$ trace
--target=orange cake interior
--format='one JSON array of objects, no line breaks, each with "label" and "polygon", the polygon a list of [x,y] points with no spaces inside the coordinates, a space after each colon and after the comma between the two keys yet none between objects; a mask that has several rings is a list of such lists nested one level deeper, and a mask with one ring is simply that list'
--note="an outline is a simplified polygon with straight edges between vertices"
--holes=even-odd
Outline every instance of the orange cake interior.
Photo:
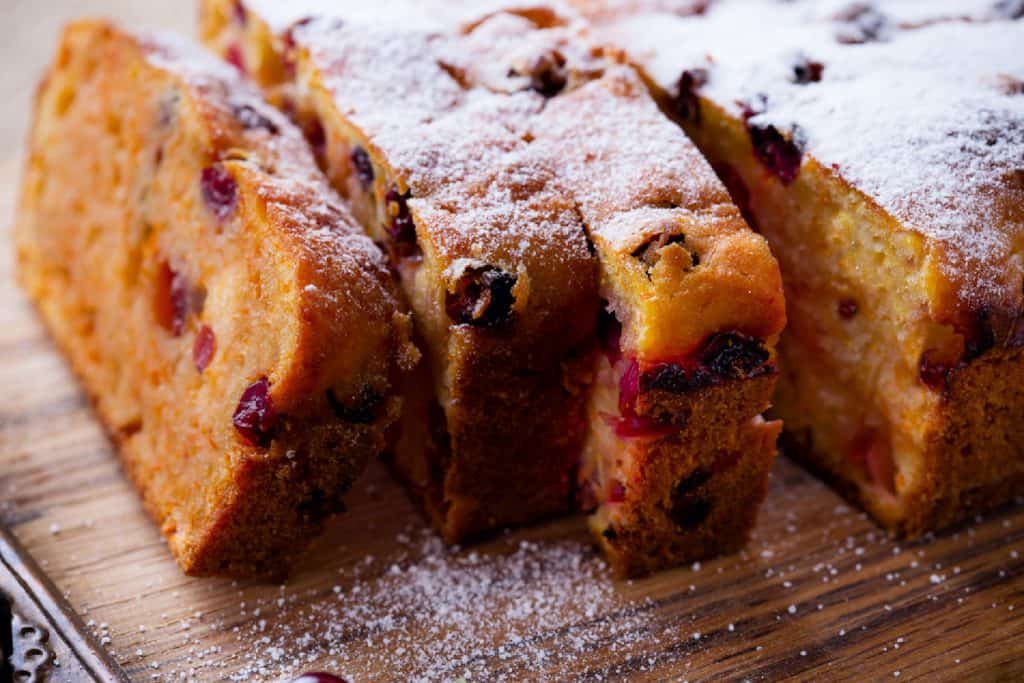
[{"label": "orange cake interior", "polygon": [[136,38],[102,22],[79,22],[66,29],[54,61],[39,90],[15,234],[19,278],[92,399],[146,505],[159,524],[182,568],[189,574],[278,574],[331,513],[342,509],[342,495],[370,458],[384,449],[386,429],[398,418],[400,369],[415,363],[416,353],[384,259],[325,182],[299,130],[214,56],[169,38]]}]

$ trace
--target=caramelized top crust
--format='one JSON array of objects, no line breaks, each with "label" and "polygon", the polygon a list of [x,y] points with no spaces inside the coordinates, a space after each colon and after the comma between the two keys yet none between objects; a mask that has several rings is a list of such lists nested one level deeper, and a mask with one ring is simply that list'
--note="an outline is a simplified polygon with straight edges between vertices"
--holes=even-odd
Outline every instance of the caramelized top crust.
[{"label": "caramelized top crust", "polygon": [[384,255],[365,235],[319,171],[301,132],[278,111],[264,102],[257,91],[234,70],[201,49],[169,35],[149,36],[138,40],[106,23],[80,22],[67,30],[88,35],[118,58],[135,53],[151,72],[145,78],[167,80],[167,96],[176,102],[177,110],[190,112],[182,123],[199,141],[200,153],[208,155],[207,164],[221,164],[239,186],[239,202],[252,202],[248,216],[259,215],[263,220],[234,226],[226,224],[224,230],[251,230],[251,239],[269,242],[279,251],[281,263],[290,263],[303,289],[288,293],[288,305],[295,304],[300,319],[309,322],[283,334],[295,333],[272,376],[275,403],[285,410],[318,400],[329,387],[343,396],[358,393],[367,383],[385,389],[392,378],[396,362],[409,369],[419,356],[408,340],[409,324],[400,307]]},{"label": "caramelized top crust", "polygon": [[575,4],[601,21],[600,34],[628,49],[668,98],[679,97],[682,72],[700,73],[699,81],[688,86],[757,130],[774,130],[795,146],[805,165],[815,159],[823,170],[868,197],[881,211],[928,240],[928,250],[945,285],[933,291],[932,313],[941,322],[953,322],[965,311],[996,310],[1011,317],[1020,309],[1024,228],[1024,121],[1024,52],[1014,47],[1024,42],[1024,26],[1008,3],[901,0],[873,8],[869,4],[792,2],[711,2],[683,12],[692,3],[657,0],[602,1],[576,0]]}]

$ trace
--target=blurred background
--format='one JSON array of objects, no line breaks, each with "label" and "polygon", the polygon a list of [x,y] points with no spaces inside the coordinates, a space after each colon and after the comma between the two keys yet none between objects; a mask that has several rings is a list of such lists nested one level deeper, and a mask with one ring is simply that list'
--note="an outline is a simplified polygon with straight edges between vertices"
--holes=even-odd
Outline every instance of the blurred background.
[{"label": "blurred background", "polygon": [[188,0],[0,0],[0,15],[6,28],[0,46],[0,164],[20,163],[20,154],[29,119],[30,107],[36,83],[53,54],[61,26],[71,19],[87,16],[112,18],[126,27],[147,30],[168,30],[195,36],[196,5]]}]

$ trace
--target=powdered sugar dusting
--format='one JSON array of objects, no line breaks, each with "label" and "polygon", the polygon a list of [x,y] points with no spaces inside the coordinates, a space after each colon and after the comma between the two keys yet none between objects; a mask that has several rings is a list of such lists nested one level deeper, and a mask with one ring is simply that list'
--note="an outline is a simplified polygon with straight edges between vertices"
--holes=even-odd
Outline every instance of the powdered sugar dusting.
[{"label": "powdered sugar dusting", "polygon": [[434,253],[447,260],[471,255],[511,270],[550,263],[589,260],[582,223],[556,179],[552,162],[530,144],[527,122],[543,107],[543,97],[525,88],[515,92],[495,92],[469,78],[465,46],[459,33],[439,34],[407,27],[386,17],[362,21],[357,20],[315,20],[294,30],[295,41],[308,51],[316,75],[341,112],[383,153],[395,177],[412,192],[410,203],[422,228],[433,235]]},{"label": "powdered sugar dusting", "polygon": [[[590,657],[598,649],[612,654],[624,652],[643,632],[643,617],[636,606],[618,597],[602,563],[589,548],[572,541],[549,542],[523,541],[508,545],[507,552],[449,551],[438,538],[426,531],[400,534],[400,553],[385,563],[369,559],[344,572],[330,592],[303,606],[298,593],[282,598],[266,610],[268,621],[254,624],[238,639],[261,644],[246,651],[244,664],[231,679],[272,678],[298,673],[311,661],[364,681],[385,673],[390,680],[427,681],[456,680],[521,681],[541,666],[552,676],[562,671],[565,679],[578,669],[578,659]],[[598,618],[611,610],[616,612],[615,621]]]},{"label": "powdered sugar dusting", "polygon": [[[631,48],[663,90],[673,95],[682,69],[707,68],[709,80],[700,92],[738,115],[753,103],[752,124],[770,124],[795,136],[811,156],[838,173],[902,223],[941,244],[949,279],[964,282],[966,298],[977,303],[1019,300],[1020,265],[1014,255],[1024,228],[1024,218],[1019,208],[1024,200],[1024,97],[1011,93],[1009,83],[1024,77],[1024,51],[1012,47],[1024,41],[1023,23],[996,20],[991,3],[929,4],[930,10],[912,0],[881,5],[878,36],[861,44],[846,44],[849,21],[842,20],[841,4],[718,1],[701,17],[642,12],[614,22],[604,34]],[[793,64],[800,55],[825,65],[821,82],[798,84],[792,77]]]},{"label": "powdered sugar dusting", "polygon": [[[387,268],[380,251],[362,231],[347,207],[330,187],[320,171],[301,132],[279,111],[267,103],[256,88],[235,69],[202,48],[173,34],[160,33],[143,38],[142,45],[149,63],[175,77],[186,91],[191,90],[208,112],[217,111],[228,120],[237,120],[237,112],[244,108],[257,123],[266,122],[245,132],[245,162],[261,170],[257,193],[266,204],[266,213],[273,225],[297,237],[292,245],[334,285],[345,283],[345,288],[316,288],[305,293],[309,299],[324,299],[328,308],[352,307],[371,317],[379,317],[384,309],[395,305],[392,292],[380,284],[387,281]],[[217,128],[215,118],[207,121],[214,135],[225,135],[228,131]],[[236,121],[230,128],[246,127]]]}]

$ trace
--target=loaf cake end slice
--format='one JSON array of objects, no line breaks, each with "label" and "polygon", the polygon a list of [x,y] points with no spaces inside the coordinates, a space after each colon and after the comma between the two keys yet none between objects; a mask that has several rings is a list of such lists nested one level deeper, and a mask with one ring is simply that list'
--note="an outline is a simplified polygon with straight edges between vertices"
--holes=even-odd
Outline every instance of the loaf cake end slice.
[{"label": "loaf cake end slice", "polygon": [[39,88],[15,230],[18,276],[59,347],[65,353],[119,450],[124,466],[184,571],[193,575],[278,575],[331,514],[342,509],[342,496],[369,459],[384,448],[385,430],[398,417],[400,376],[416,362],[408,316],[401,311],[386,262],[322,177],[300,132],[230,68],[198,48],[164,37],[135,37],[105,22],[82,21],[65,28],[56,57]]},{"label": "loaf cake end slice", "polygon": [[629,51],[662,101],[714,165],[754,225],[766,236],[782,266],[790,325],[780,347],[780,379],[774,409],[785,420],[787,449],[889,527],[913,536],[952,523],[1024,493],[1024,429],[1018,417],[1024,409],[1022,299],[1024,227],[1024,62],[1018,46],[1024,38],[1024,22],[1003,3],[886,3],[843,6],[719,1],[699,12],[672,12],[656,0],[580,2],[576,4],[593,13],[601,34]]}]

